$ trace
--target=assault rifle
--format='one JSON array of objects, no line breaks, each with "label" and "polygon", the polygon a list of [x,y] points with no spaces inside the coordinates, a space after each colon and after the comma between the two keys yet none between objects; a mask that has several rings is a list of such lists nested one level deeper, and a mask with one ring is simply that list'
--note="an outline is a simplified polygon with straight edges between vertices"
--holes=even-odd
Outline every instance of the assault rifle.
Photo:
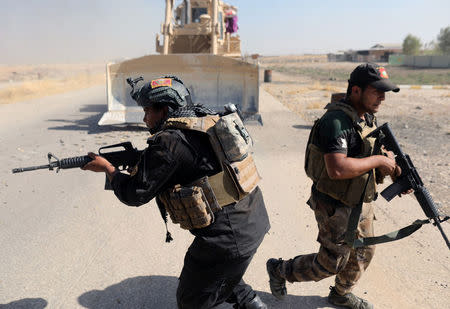
[{"label": "assault rifle", "polygon": [[395,182],[382,191],[381,194],[388,202],[396,196],[411,189],[414,191],[414,194],[422,209],[427,217],[429,222],[433,221],[433,225],[436,225],[450,250],[450,244],[448,239],[440,224],[450,218],[449,216],[445,216],[441,220],[440,215],[430,194],[424,185],[419,175],[408,154],[405,154],[400,147],[387,122],[369,134],[368,136],[377,138],[377,142],[384,146],[386,150],[394,152],[396,164],[401,167],[401,175],[397,177]]},{"label": "assault rifle", "polygon": [[[124,142],[118,144],[110,145],[99,148],[98,154],[106,159],[114,166],[120,170],[127,170],[133,167],[137,164],[142,153],[142,150],[138,150],[129,142]],[[59,159],[51,153],[48,153],[48,160],[49,164],[29,167],[12,169],[12,173],[18,173],[42,169],[47,169],[52,170],[56,168],[56,173],[61,169],[66,169],[83,167],[93,159],[86,155],[82,156]],[[125,150],[115,151],[109,151],[115,148],[122,148]],[[105,189],[110,189],[109,182],[108,180],[105,185]],[[56,159],[53,162],[52,159]]]}]

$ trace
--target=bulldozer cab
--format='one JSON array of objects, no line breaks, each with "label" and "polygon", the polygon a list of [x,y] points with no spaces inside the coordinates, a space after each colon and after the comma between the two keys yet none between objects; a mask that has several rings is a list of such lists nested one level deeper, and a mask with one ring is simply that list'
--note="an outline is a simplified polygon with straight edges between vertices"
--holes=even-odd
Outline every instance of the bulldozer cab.
[{"label": "bulldozer cab", "polygon": [[[210,53],[241,58],[240,39],[236,33],[238,29],[237,24],[237,8],[219,1],[215,5],[212,0],[204,0],[202,1],[184,1],[175,8],[173,27],[169,30],[170,40],[167,53]],[[160,44],[158,35],[156,46],[156,51],[160,53],[164,53],[164,47]],[[217,22],[213,24],[212,19],[213,14],[217,14]],[[213,52],[213,39],[217,46],[217,50]],[[214,27],[216,37],[211,36]],[[161,32],[165,33],[164,25]],[[213,12],[216,6],[218,12]]]},{"label": "bulldozer cab", "polygon": [[156,51],[160,55],[149,55],[116,63],[108,63],[106,68],[107,80],[107,98],[108,110],[99,121],[99,125],[105,125],[125,123],[142,123],[143,112],[132,99],[129,93],[131,89],[125,80],[130,77],[135,78],[142,76],[146,82],[164,75],[175,75],[181,78],[190,91],[194,104],[202,104],[219,112],[223,111],[226,104],[233,103],[242,111],[244,117],[258,114],[259,83],[258,64],[246,61],[241,56],[240,38],[237,34],[237,8],[222,1],[216,0],[183,0],[174,8],[174,0],[166,0],[165,22],[161,25],[162,43],[160,35],[156,34]]}]

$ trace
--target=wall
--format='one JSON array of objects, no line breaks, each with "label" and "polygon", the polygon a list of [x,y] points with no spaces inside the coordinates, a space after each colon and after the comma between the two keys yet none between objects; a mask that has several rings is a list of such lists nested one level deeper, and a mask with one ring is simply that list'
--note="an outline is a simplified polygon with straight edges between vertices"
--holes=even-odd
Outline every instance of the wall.
[{"label": "wall", "polygon": [[421,56],[401,55],[391,55],[389,58],[389,63],[393,65],[402,65],[414,67],[427,68],[450,68],[450,56],[446,55]]}]

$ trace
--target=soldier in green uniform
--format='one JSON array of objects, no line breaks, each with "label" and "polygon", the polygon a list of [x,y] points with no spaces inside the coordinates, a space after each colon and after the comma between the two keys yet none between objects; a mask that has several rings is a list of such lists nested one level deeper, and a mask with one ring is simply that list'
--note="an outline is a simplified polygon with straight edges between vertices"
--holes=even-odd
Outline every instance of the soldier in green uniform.
[{"label": "soldier in green uniform", "polygon": [[381,182],[386,175],[394,177],[402,172],[389,152],[374,153],[374,139],[366,136],[376,128],[376,119],[374,115],[378,111],[387,91],[399,92],[399,88],[389,80],[386,70],[377,64],[367,63],[359,66],[351,73],[345,99],[328,105],[327,111],[314,125],[311,131],[306,151],[305,162],[305,172],[313,181],[312,190],[308,204],[314,212],[319,229],[318,240],[320,248],[318,253],[300,255],[288,260],[276,259],[272,258],[267,261],[267,269],[271,291],[274,296],[281,300],[286,294],[286,280],[290,282],[317,281],[335,275],[335,286],[330,288],[328,300],[331,304],[351,308],[359,309],[374,308],[369,302],[354,295],[351,291],[369,264],[374,254],[374,246],[365,246],[355,249],[348,245],[344,240],[352,210],[359,202],[363,195],[364,201],[355,237],[366,237],[373,236],[373,224],[374,214],[371,202],[376,198],[376,182]]}]

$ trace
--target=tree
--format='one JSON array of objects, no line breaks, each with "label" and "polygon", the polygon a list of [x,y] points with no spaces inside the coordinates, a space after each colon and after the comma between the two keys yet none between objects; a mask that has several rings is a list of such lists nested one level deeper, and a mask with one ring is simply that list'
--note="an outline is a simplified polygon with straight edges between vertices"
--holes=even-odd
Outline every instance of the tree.
[{"label": "tree", "polygon": [[439,50],[445,54],[450,54],[450,26],[441,29],[439,34],[438,37],[437,37]]},{"label": "tree", "polygon": [[417,55],[419,52],[422,45],[419,38],[414,36],[410,34],[408,34],[404,40],[403,43],[402,47],[403,49],[403,53],[407,55]]}]

